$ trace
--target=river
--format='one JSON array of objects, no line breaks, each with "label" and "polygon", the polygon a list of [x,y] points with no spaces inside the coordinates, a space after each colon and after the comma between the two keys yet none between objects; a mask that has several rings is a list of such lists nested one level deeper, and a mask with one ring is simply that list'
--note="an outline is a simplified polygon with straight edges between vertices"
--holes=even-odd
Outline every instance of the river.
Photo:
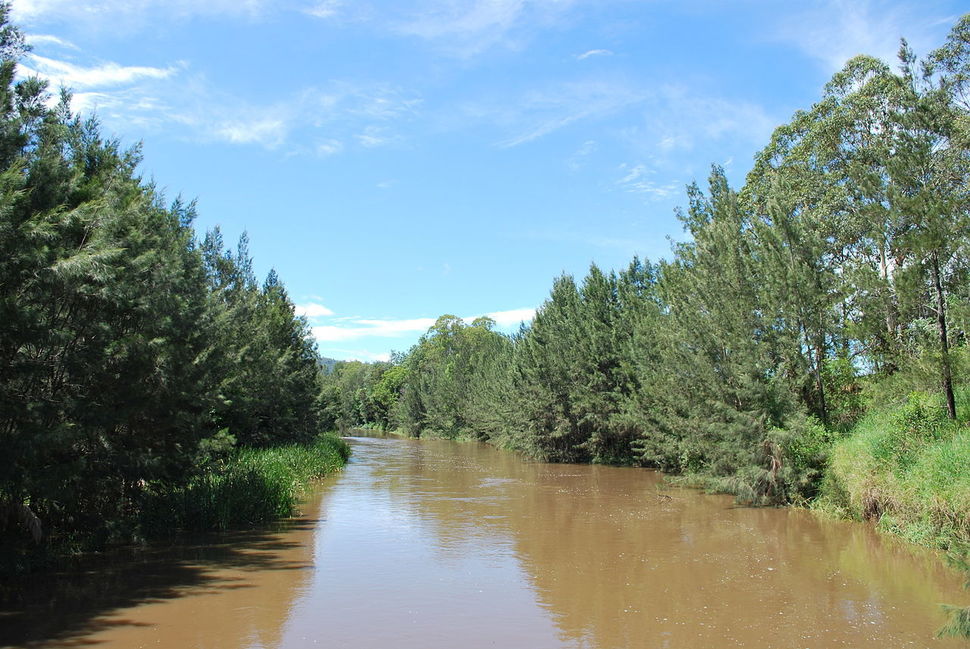
[{"label": "river", "polygon": [[0,613],[0,647],[207,648],[211,649],[384,648],[406,649],[545,648],[827,648],[966,647],[964,642],[934,640],[933,632],[944,620],[938,603],[967,601],[958,577],[929,552],[915,551],[860,524],[824,520],[801,510],[735,507],[731,498],[663,487],[659,474],[639,469],[534,463],[484,445],[385,438],[354,438],[352,460],[342,472],[326,479],[303,508],[306,515],[271,530],[183,540],[177,544],[94,557],[76,570],[33,578]]}]

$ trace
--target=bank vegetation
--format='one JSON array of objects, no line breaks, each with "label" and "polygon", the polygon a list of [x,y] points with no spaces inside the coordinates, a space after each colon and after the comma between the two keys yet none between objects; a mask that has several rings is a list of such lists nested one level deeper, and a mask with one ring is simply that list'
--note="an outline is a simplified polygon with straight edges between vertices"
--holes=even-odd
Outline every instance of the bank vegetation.
[{"label": "bank vegetation", "polygon": [[10,4],[0,2],[0,571],[28,568],[40,558],[123,543],[170,530],[258,523],[291,512],[293,499],[308,476],[332,469],[346,457],[346,447],[336,440],[316,441],[321,428],[319,361],[306,321],[295,315],[293,303],[275,272],[259,282],[254,274],[245,236],[230,250],[217,229],[198,236],[193,229],[194,204],[178,199],[171,202],[138,174],[139,153],[103,136],[95,118],[84,119],[72,112],[68,92],[53,97],[43,80],[17,77],[17,62],[27,49],[22,34],[8,22]]},{"label": "bank vegetation", "polygon": [[904,42],[895,66],[865,55],[854,58],[828,82],[819,101],[778,128],[756,158],[743,186],[732,188],[722,168],[714,167],[706,183],[688,187],[688,204],[679,214],[685,232],[666,260],[634,260],[618,273],[592,266],[585,277],[558,276],[532,322],[513,335],[501,335],[487,317],[467,323],[452,315],[443,315],[412,349],[386,364],[342,363],[327,378],[323,392],[325,418],[336,427],[377,426],[413,435],[483,440],[549,461],[623,464],[658,468],[693,484],[733,493],[746,503],[811,505],[880,525],[911,540],[945,549],[970,543],[970,438],[967,433],[970,305],[970,15],[956,23],[946,43],[919,61]]}]

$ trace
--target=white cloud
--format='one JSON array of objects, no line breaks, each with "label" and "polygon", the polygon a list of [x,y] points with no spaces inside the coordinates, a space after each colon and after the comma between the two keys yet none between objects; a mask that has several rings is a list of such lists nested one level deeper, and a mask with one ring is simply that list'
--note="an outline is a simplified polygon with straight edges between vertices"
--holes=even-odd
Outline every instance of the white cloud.
[{"label": "white cloud", "polygon": [[752,143],[764,143],[780,121],[773,118],[759,105],[747,101],[700,95],[683,86],[668,85],[660,88],[654,96],[645,104],[644,125],[652,140],[651,147],[656,152],[669,153],[675,150],[691,150],[698,141],[707,142],[728,137],[737,137]]},{"label": "white cloud", "polygon": [[[425,333],[435,324],[437,318],[379,319],[354,318],[350,319],[335,319],[331,321],[341,323],[321,325],[311,327],[313,337],[320,342],[337,342],[367,338],[391,338],[416,337]],[[493,319],[500,328],[516,327],[522,321],[529,322],[534,316],[535,308],[520,308],[483,314]],[[465,323],[471,323],[478,315],[461,318]]]},{"label": "white cloud", "polygon": [[319,341],[332,342],[358,339],[368,337],[399,337],[423,333],[435,323],[436,318],[412,318],[414,319],[391,320],[359,319],[352,320],[352,326],[319,325],[311,328],[314,338]]},{"label": "white cloud", "polygon": [[166,79],[176,74],[185,64],[181,64],[162,68],[146,66],[125,66],[110,62],[90,67],[85,67],[33,54],[27,56],[28,63],[22,67],[28,75],[35,75],[47,80],[55,87],[62,86],[73,88],[88,88],[129,84],[144,79]]},{"label": "white cloud", "polygon": [[312,336],[319,342],[336,342],[355,339],[367,335],[360,331],[360,328],[340,327],[329,325],[321,325],[311,327]]},{"label": "white cloud", "polygon": [[841,69],[847,60],[859,53],[877,57],[890,64],[895,64],[901,37],[905,37],[918,52],[924,52],[937,43],[942,42],[940,16],[932,14],[919,4],[897,5],[869,0],[829,0],[807,4],[805,10],[790,16],[772,31],[777,40],[792,44],[809,56],[822,62],[830,73]]},{"label": "white cloud", "polygon": [[53,35],[43,34],[26,34],[25,37],[27,43],[33,46],[53,45],[59,47],[74,50],[80,50],[75,44]]},{"label": "white cloud", "polygon": [[321,304],[312,302],[305,304],[299,304],[295,305],[295,311],[296,315],[311,318],[316,318],[335,315],[332,310]]},{"label": "white cloud", "polygon": [[342,151],[343,149],[343,145],[339,140],[329,139],[317,144],[316,149],[317,155],[324,157],[334,155]]},{"label": "white cloud", "polygon": [[232,143],[241,144],[257,143],[272,148],[280,145],[284,140],[288,132],[287,121],[281,117],[259,117],[251,119],[234,119],[216,124],[212,133],[217,137]]},{"label": "white cloud", "polygon": [[584,60],[591,57],[598,56],[609,56],[614,55],[612,51],[605,49],[594,49],[575,56],[577,60]]},{"label": "white cloud", "polygon": [[392,142],[394,138],[386,134],[386,129],[372,125],[365,128],[363,132],[354,136],[362,146],[366,148],[376,148]]},{"label": "white cloud", "polygon": [[391,358],[391,352],[375,352],[367,350],[338,348],[329,347],[321,351],[321,355],[328,357],[338,358],[339,360],[348,361],[371,362],[388,362]]},{"label": "white cloud", "polygon": [[42,20],[57,20],[67,22],[83,22],[87,25],[108,29],[129,28],[134,25],[140,26],[150,24],[151,12],[159,11],[171,17],[182,18],[201,16],[223,15],[256,17],[260,15],[273,3],[269,0],[162,0],[14,0],[12,16],[15,22],[22,24]]},{"label": "white cloud", "polygon": [[590,80],[565,84],[541,91],[531,91],[516,104],[521,107],[508,116],[507,120],[518,123],[524,122],[530,124],[514,136],[500,142],[499,145],[506,148],[513,147],[535,140],[576,122],[588,119],[606,117],[645,100],[648,94],[624,83],[595,80]]},{"label": "white cloud", "polygon": [[649,169],[643,164],[638,164],[631,167],[624,164],[620,169],[626,171],[625,175],[615,183],[626,192],[649,195],[657,199],[670,197],[679,187],[677,182],[659,183],[650,178],[655,172]]},{"label": "white cloud", "polygon": [[473,56],[498,45],[515,47],[521,39],[530,37],[529,32],[539,26],[549,24],[574,4],[573,0],[424,0],[403,18],[394,22],[392,29],[400,34],[415,36],[432,42],[446,52],[463,57]]},{"label": "white cloud", "polygon": [[376,332],[380,332],[376,335],[391,336],[418,331],[422,332],[434,325],[436,318],[411,318],[413,319],[391,320],[378,320],[362,319],[355,321]]},{"label": "white cloud", "polygon": [[49,81],[53,88],[64,86],[74,90],[73,108],[78,114],[96,111],[107,128],[142,137],[148,132],[164,129],[175,136],[205,141],[221,141],[241,145],[259,145],[273,150],[287,144],[292,152],[326,157],[340,153],[345,147],[341,138],[355,140],[361,147],[374,148],[402,139],[391,127],[394,123],[410,119],[421,102],[421,97],[387,84],[360,84],[336,81],[325,87],[309,87],[289,97],[265,104],[253,103],[231,94],[219,92],[202,74],[188,74],[189,64],[180,62],[164,67],[119,64],[115,62],[84,64],[31,54],[18,72],[23,76],[36,75]]},{"label": "white cloud", "polygon": [[520,308],[510,310],[490,312],[484,315],[493,319],[498,326],[505,328],[518,326],[521,322],[529,322],[535,317],[536,308]]},{"label": "white cloud", "polygon": [[584,165],[584,160],[597,150],[597,142],[593,140],[586,140],[566,162],[568,168],[574,172],[580,170]]},{"label": "white cloud", "polygon": [[306,14],[323,19],[331,18],[337,15],[343,7],[344,3],[342,0],[321,0],[312,6],[304,10]]}]

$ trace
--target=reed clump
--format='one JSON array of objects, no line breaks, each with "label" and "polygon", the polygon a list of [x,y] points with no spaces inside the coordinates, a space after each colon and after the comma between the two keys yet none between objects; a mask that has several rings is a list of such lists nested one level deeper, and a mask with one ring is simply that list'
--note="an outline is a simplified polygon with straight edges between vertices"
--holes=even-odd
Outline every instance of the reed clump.
[{"label": "reed clump", "polygon": [[290,445],[264,449],[246,448],[237,450],[221,465],[196,477],[182,487],[148,492],[142,512],[142,528],[145,536],[152,537],[178,531],[224,531],[229,529],[252,527],[291,516],[314,479],[338,470],[344,465],[350,454],[349,446],[336,435],[322,435],[309,445]]}]

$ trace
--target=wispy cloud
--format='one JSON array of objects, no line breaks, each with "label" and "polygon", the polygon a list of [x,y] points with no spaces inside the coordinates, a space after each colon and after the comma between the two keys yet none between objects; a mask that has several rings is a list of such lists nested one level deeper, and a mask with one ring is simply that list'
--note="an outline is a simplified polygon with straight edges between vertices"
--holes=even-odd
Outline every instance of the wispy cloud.
[{"label": "wispy cloud", "polygon": [[[611,132],[638,133],[637,139],[650,138],[648,145],[657,155],[692,149],[697,142],[733,137],[756,143],[764,141],[779,122],[757,104],[747,101],[701,94],[684,85],[649,86],[642,82],[622,78],[578,80],[529,90],[517,96],[513,94],[489,101],[469,102],[460,109],[465,121],[456,128],[463,128],[474,122],[490,122],[507,134],[495,143],[502,148],[512,148],[538,140],[576,124],[610,120],[615,126]],[[589,149],[578,151],[567,160],[567,166],[575,170],[584,156],[592,152],[592,143]]]},{"label": "wispy cloud", "polygon": [[584,165],[585,160],[597,150],[597,142],[593,140],[587,140],[570,156],[566,162],[567,167],[573,172],[580,170]]},{"label": "wispy cloud", "polygon": [[219,91],[203,75],[193,72],[188,63],[181,61],[162,67],[104,62],[83,63],[30,53],[19,70],[21,75],[35,75],[48,80],[53,88],[64,86],[74,90],[73,108],[80,113],[96,112],[109,129],[137,129],[137,135],[164,130],[175,136],[203,141],[220,141],[242,145],[257,145],[272,149],[286,145],[295,152],[327,157],[344,151],[344,140],[356,141],[361,147],[374,148],[398,141],[401,137],[391,126],[412,119],[421,103],[420,97],[389,84],[361,84],[336,80],[325,86],[308,87],[291,96],[261,104]]},{"label": "wispy cloud", "polygon": [[272,4],[271,0],[207,0],[203,2],[196,0],[17,0],[13,4],[13,17],[16,23],[27,24],[41,20],[50,21],[81,22],[90,27],[105,29],[129,28],[148,24],[155,11],[176,18],[222,15],[255,17],[263,14]]},{"label": "wispy cloud", "polygon": [[789,16],[772,32],[777,40],[791,44],[809,56],[822,62],[830,73],[840,69],[848,59],[860,53],[877,57],[891,64],[895,63],[901,37],[905,37],[918,52],[924,52],[941,40],[941,16],[934,15],[919,4],[895,4],[870,0],[829,0],[824,2],[806,4],[804,10]]},{"label": "wispy cloud", "polygon": [[366,148],[375,148],[383,146],[395,140],[395,138],[387,134],[387,129],[379,126],[371,125],[366,127],[363,131],[354,136],[361,145]]},{"label": "wispy cloud", "polygon": [[27,34],[25,37],[27,43],[33,46],[48,46],[52,45],[58,47],[78,51],[78,46],[68,41],[56,36],[47,34]]},{"label": "wispy cloud", "polygon": [[93,91],[75,92],[72,97],[72,107],[74,111],[81,114],[96,113],[108,122],[125,122],[128,127],[137,128],[151,127],[156,123],[158,114],[166,110],[166,105],[151,88],[126,88],[112,90],[111,92]]},{"label": "wispy cloud", "polygon": [[[192,127],[200,139],[213,138],[240,144],[256,143],[273,149],[287,143],[293,151],[324,157],[335,155],[345,150],[345,140],[355,141],[363,148],[375,148],[399,141],[401,137],[392,126],[413,117],[421,99],[386,84],[357,85],[345,82],[334,82],[326,87],[308,87],[293,96],[264,105],[247,103],[235,97],[217,94],[201,89],[193,103],[176,108],[176,120]],[[308,140],[316,144],[302,144]]]},{"label": "wispy cloud", "polygon": [[[662,237],[657,237],[654,233],[635,227],[626,230],[630,236],[623,236],[619,228],[591,228],[580,226],[566,230],[562,228],[526,230],[512,234],[512,238],[525,240],[573,246],[582,246],[584,250],[588,250],[589,246],[620,253],[623,258],[628,259],[634,255],[642,255],[654,259],[662,257],[669,251],[668,242]],[[617,231],[617,235],[611,236],[603,234],[604,230]],[[642,235],[637,234],[636,229],[641,229]]]},{"label": "wispy cloud", "polygon": [[262,117],[249,120],[233,120],[219,124],[213,132],[216,137],[232,143],[241,144],[259,143],[271,148],[278,146],[284,141],[288,131],[287,125],[284,119],[272,117]]},{"label": "wispy cloud", "polygon": [[432,43],[447,53],[463,57],[473,56],[497,46],[516,47],[521,41],[531,38],[533,32],[540,27],[550,24],[574,5],[574,0],[423,0],[394,21],[392,29],[401,34],[418,37]]},{"label": "wispy cloud", "polygon": [[527,124],[517,134],[499,142],[499,146],[506,148],[518,146],[538,139],[579,121],[607,117],[642,101],[647,97],[646,93],[626,83],[614,81],[587,80],[563,84],[542,90],[529,91],[517,104],[518,108],[513,113],[504,115],[501,109],[497,114],[509,122]]},{"label": "wispy cloud", "polygon": [[324,19],[334,18],[344,8],[344,2],[341,0],[322,0],[317,2],[313,5],[304,9],[305,13],[314,17]]},{"label": "wispy cloud", "polygon": [[109,62],[87,67],[34,54],[27,54],[27,64],[22,66],[26,74],[40,77],[47,80],[55,87],[60,86],[79,89],[130,84],[143,79],[167,79],[178,73],[186,64],[180,63],[164,68],[145,66],[127,66]]},{"label": "wispy cloud", "polygon": [[316,151],[317,155],[323,157],[334,155],[341,152],[344,147],[341,141],[334,139],[327,139],[316,144]]},{"label": "wispy cloud", "polygon": [[583,60],[587,59],[591,57],[602,56],[609,56],[613,55],[613,52],[607,49],[592,49],[594,50],[589,50],[581,54],[576,55],[576,60]]},{"label": "wispy cloud", "polygon": [[620,167],[625,173],[623,177],[617,181],[616,185],[625,191],[638,194],[648,195],[656,199],[668,198],[678,190],[680,184],[676,182],[669,182],[659,183],[651,177],[656,173],[642,164],[630,166],[625,164]]},{"label": "wispy cloud", "polygon": [[748,101],[698,94],[686,86],[668,85],[660,88],[645,106],[642,125],[651,139],[650,145],[654,152],[667,154],[676,150],[690,150],[700,141],[708,141],[731,137],[754,143],[765,142],[779,122],[768,114],[762,106]]}]

